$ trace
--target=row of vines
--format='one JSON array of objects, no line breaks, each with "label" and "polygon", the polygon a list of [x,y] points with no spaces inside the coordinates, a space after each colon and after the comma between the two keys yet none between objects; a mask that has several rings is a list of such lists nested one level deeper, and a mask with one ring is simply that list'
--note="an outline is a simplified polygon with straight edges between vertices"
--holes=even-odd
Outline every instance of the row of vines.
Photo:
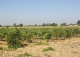
[{"label": "row of vines", "polygon": [[28,41],[26,42],[30,43],[37,40],[37,39],[42,40],[46,40],[47,42],[51,40],[54,41],[52,40],[57,40],[70,39],[72,37],[80,37],[80,28],[0,28],[0,41],[5,40],[7,42],[8,46],[8,47],[13,48],[17,48],[23,46],[22,42],[23,44],[23,41]]}]

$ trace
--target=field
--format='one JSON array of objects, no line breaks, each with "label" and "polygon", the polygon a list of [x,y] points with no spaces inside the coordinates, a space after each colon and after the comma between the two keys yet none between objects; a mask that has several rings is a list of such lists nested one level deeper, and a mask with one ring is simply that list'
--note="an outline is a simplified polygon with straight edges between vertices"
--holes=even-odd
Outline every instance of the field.
[{"label": "field", "polygon": [[29,27],[25,28],[24,27],[22,28],[0,28],[0,57],[80,57],[80,28],[78,27],[31,27],[33,28]]},{"label": "field", "polygon": [[[56,41],[56,40],[53,42],[47,42],[49,43],[42,41],[47,44],[43,44],[37,45],[34,43],[30,43],[32,44],[26,45],[26,46],[22,48],[18,48],[17,50],[9,50],[8,51],[6,42],[0,42],[0,46],[4,47],[6,49],[1,50],[0,53],[0,57],[80,57],[80,38],[76,38],[74,39],[73,37],[72,39],[68,40],[70,39],[64,40],[60,40]],[[48,51],[42,52],[43,49],[48,47],[51,47],[55,49],[55,51]],[[25,55],[27,56],[24,55],[26,52],[32,56]]]}]

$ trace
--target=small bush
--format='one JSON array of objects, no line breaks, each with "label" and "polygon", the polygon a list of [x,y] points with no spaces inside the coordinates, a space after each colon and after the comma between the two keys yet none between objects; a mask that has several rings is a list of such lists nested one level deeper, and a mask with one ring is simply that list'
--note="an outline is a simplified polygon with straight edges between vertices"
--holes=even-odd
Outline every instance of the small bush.
[{"label": "small bush", "polygon": [[51,47],[46,47],[48,48],[45,48],[42,50],[43,52],[48,51],[50,50],[55,51],[55,49]]},{"label": "small bush", "polygon": [[8,44],[9,49],[10,48],[17,49],[17,48],[22,46],[22,41],[21,34],[20,30],[16,29],[14,30],[13,31],[8,33],[6,40]]},{"label": "small bush", "polygon": [[4,47],[3,50],[4,51],[12,51],[16,49],[13,49]]},{"label": "small bush", "polygon": [[48,43],[39,42],[37,43],[35,44],[37,45],[48,45]]},{"label": "small bush", "polygon": [[51,39],[52,35],[53,34],[49,33],[45,36],[47,40],[48,43],[50,39]]},{"label": "small bush", "polygon": [[32,55],[26,52],[24,55],[25,56],[30,56]]},{"label": "small bush", "polygon": [[3,47],[0,47],[0,50],[3,50]]},{"label": "small bush", "polygon": [[42,42],[38,42],[38,43],[35,44],[37,45],[42,45],[43,43]]},{"label": "small bush", "polygon": [[4,47],[0,47],[0,50],[7,51],[13,51],[13,49],[11,49]]},{"label": "small bush", "polygon": [[21,54],[20,54],[17,56],[14,57],[34,57],[32,55],[26,52],[27,53]]}]

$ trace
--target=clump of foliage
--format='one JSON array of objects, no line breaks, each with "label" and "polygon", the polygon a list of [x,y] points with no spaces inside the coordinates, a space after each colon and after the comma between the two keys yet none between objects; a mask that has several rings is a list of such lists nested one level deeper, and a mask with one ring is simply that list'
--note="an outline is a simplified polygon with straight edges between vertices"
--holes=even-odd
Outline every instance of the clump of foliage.
[{"label": "clump of foliage", "polygon": [[20,54],[17,56],[14,57],[33,57],[31,54],[26,52],[27,53],[21,54]]},{"label": "clump of foliage", "polygon": [[16,29],[14,29],[14,30],[8,33],[6,40],[9,48],[17,49],[17,48],[22,46],[22,41],[21,34],[20,30]]},{"label": "clump of foliage", "polygon": [[37,45],[42,45],[43,43],[42,42],[38,42],[38,43],[35,44]]},{"label": "clump of foliage", "polygon": [[[69,38],[70,39],[72,37],[80,37],[80,28],[78,27],[74,27],[70,28],[70,27],[65,28],[67,27],[63,28],[65,27],[61,27],[59,28],[20,28],[16,29],[12,28],[0,28],[0,41],[6,40],[8,44],[8,47],[11,48],[17,48],[22,46],[22,41],[26,42],[25,41],[27,42],[25,43],[29,42],[27,43],[38,42],[42,40],[47,40],[47,42],[51,40],[63,40],[64,38],[64,40]],[[38,45],[42,45],[44,43],[39,42],[41,43],[38,43]]]},{"label": "clump of foliage", "polygon": [[72,33],[72,29],[70,28],[66,28],[65,30],[66,34],[66,38],[70,38],[72,35],[73,37]]},{"label": "clump of foliage", "polygon": [[0,50],[3,50],[3,47],[0,47]]},{"label": "clump of foliage", "polygon": [[39,42],[37,43],[35,44],[37,45],[48,45],[48,43]]},{"label": "clump of foliage", "polygon": [[25,56],[30,56],[32,55],[26,52],[24,55]]},{"label": "clump of foliage", "polygon": [[3,40],[5,37],[7,33],[6,32],[7,29],[2,28],[1,30],[0,28],[0,40]]},{"label": "clump of foliage", "polygon": [[45,36],[47,40],[48,43],[50,39],[51,39],[52,35],[53,34],[49,33]]},{"label": "clump of foliage", "polygon": [[48,47],[46,48],[45,48],[42,50],[43,52],[51,50],[51,51],[55,51],[56,50],[52,47]]}]

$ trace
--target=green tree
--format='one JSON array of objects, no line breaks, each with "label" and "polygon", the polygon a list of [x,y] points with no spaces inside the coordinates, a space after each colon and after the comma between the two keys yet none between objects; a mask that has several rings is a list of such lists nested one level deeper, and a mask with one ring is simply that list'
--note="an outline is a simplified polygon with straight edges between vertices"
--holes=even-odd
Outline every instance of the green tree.
[{"label": "green tree", "polygon": [[1,28],[3,26],[1,25],[0,25]]},{"label": "green tree", "polygon": [[37,26],[37,24],[36,24],[33,26]]},{"label": "green tree", "polygon": [[46,26],[45,22],[44,24],[43,22],[42,26]]},{"label": "green tree", "polygon": [[57,24],[56,23],[52,23],[51,26],[57,26]]},{"label": "green tree", "polygon": [[80,25],[80,20],[79,21],[78,19],[77,24]]},{"label": "green tree", "polygon": [[16,27],[17,26],[15,22],[13,25],[13,27]]},{"label": "green tree", "polygon": [[24,27],[23,26],[22,22],[21,24],[19,24],[20,27]]},{"label": "green tree", "polygon": [[62,23],[61,26],[67,26],[67,24],[66,23]]}]

